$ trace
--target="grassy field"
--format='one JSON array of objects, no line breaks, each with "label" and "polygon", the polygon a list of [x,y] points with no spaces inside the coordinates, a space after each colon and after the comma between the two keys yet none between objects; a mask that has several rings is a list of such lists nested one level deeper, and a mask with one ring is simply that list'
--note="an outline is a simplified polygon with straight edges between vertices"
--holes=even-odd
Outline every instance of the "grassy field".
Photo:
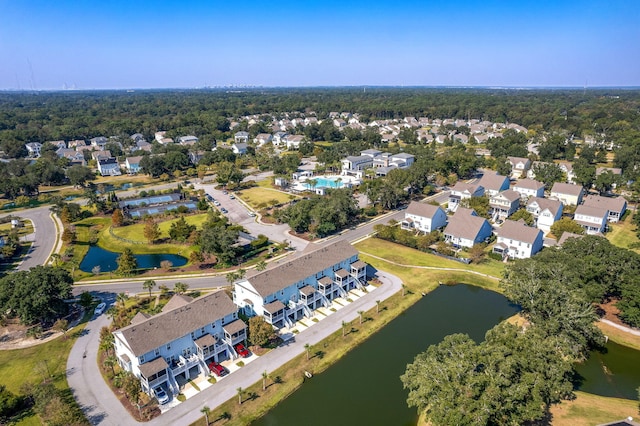
[{"label": "grassy field", "polygon": [[[68,384],[66,380],[66,364],[69,353],[72,347],[84,326],[84,322],[67,332],[68,338],[64,340],[62,336],[43,344],[23,349],[7,350],[0,351],[0,383],[6,386],[8,390],[16,394],[21,394],[21,386],[26,383],[42,381],[45,376],[51,376],[54,384],[58,389],[69,390]],[[38,416],[29,409],[14,425],[20,426],[42,425]]]},{"label": "grassy field", "polygon": [[458,269],[467,270],[489,275],[494,277],[501,278],[504,267],[504,263],[487,258],[480,264],[473,264],[467,265],[463,263],[426,253],[397,244],[376,238],[370,238],[355,245],[362,252],[384,258],[389,261],[403,265]]},{"label": "grassy field", "polygon": [[284,203],[288,202],[295,198],[299,198],[299,197],[288,193],[269,188],[259,186],[243,190],[235,193],[235,194],[254,209],[259,209],[270,205]]},{"label": "grassy field", "polygon": [[[630,245],[639,241],[635,231],[635,226],[631,222],[631,218],[627,217],[624,221],[609,225],[610,230],[606,235],[607,239],[614,245],[624,248],[629,248]],[[634,251],[640,253],[640,249],[631,249]]]},{"label": "grassy field", "polygon": [[[144,236],[144,230],[145,224],[142,222],[130,225],[114,228],[112,233],[119,237],[134,241],[140,242],[146,244],[147,241]],[[207,218],[207,213],[203,213],[184,217],[188,224],[194,225],[200,229]],[[159,223],[159,228],[161,232],[160,239],[165,238],[169,238],[169,231],[172,224],[176,222],[179,218],[168,220]],[[104,244],[109,244],[113,241],[106,239]]]},{"label": "grassy field", "polygon": [[[33,223],[29,220],[24,220],[23,223],[24,226],[17,228],[18,236],[22,236],[27,235],[34,232]],[[11,222],[8,223],[0,224],[0,235],[5,236],[9,234],[12,229]]]},{"label": "grassy field", "polygon": [[603,397],[577,391],[575,400],[571,401],[565,401],[558,405],[552,407],[551,412],[552,415],[551,424],[555,426],[588,426],[598,424],[606,423],[626,418],[630,416],[637,417],[640,413],[638,409],[638,402],[629,400],[615,398]]},{"label": "grassy field", "polygon": [[597,325],[603,333],[604,335],[609,337],[609,339],[621,345],[627,346],[635,349],[640,351],[640,337],[623,331],[605,323],[599,322],[598,321]]}]

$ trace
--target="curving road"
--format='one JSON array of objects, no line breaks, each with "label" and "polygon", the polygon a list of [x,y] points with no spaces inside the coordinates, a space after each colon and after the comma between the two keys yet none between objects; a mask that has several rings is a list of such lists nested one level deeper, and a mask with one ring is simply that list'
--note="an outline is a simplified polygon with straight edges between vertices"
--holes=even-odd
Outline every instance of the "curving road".
[{"label": "curving road", "polygon": [[[35,231],[24,238],[28,241],[32,241],[32,245],[29,251],[20,264],[17,269],[20,270],[28,270],[35,266],[47,264],[51,255],[57,247],[58,241],[56,222],[61,230],[62,226],[58,218],[52,215],[50,211],[50,206],[43,206],[36,208],[23,210],[10,213],[11,215],[30,220],[33,224]],[[2,214],[0,217],[5,217],[10,214]]]}]

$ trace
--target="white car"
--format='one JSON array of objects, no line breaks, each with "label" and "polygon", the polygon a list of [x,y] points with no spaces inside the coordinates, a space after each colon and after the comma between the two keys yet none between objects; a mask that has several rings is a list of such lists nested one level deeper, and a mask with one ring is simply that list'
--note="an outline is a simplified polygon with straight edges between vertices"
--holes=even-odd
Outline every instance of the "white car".
[{"label": "white car", "polygon": [[169,401],[169,397],[165,391],[162,387],[158,386],[159,387],[154,388],[154,393],[157,400],[160,405],[166,404]]},{"label": "white car", "polygon": [[101,315],[104,311],[106,307],[106,303],[102,302],[103,303],[98,304],[95,309],[94,312],[95,315]]}]

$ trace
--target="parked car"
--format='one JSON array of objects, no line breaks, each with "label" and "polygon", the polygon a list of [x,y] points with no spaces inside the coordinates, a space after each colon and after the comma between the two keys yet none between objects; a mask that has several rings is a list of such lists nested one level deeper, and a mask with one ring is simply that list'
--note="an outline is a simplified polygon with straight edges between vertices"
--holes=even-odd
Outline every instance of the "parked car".
[{"label": "parked car", "polygon": [[213,202],[215,206],[220,206],[220,202],[219,202],[216,200],[213,201]]},{"label": "parked car", "polygon": [[228,191],[226,190],[224,190],[222,191],[224,195],[228,194]]},{"label": "parked car", "polygon": [[209,370],[214,374],[219,377],[223,377],[226,373],[226,369],[218,363],[214,361],[208,364]]},{"label": "parked car", "polygon": [[94,311],[94,314],[97,315],[101,315],[104,311],[106,307],[106,303],[102,302],[101,303],[97,305]]},{"label": "parked car", "polygon": [[250,356],[250,352],[246,349],[242,343],[240,343],[234,346],[236,351],[241,357],[246,358]]},{"label": "parked car", "polygon": [[165,390],[161,387],[159,386],[155,388],[154,389],[154,393],[157,400],[159,404],[163,405],[169,401],[169,397]]},{"label": "parked car", "polygon": [[231,199],[235,199],[235,196],[232,194],[230,194],[229,197]]},{"label": "parked car", "polygon": [[256,213],[251,211],[247,213],[249,214],[248,215],[251,217],[255,217],[256,215]]},{"label": "parked car", "polygon": [[229,213],[227,212],[229,211],[225,208],[223,207],[220,209],[223,214]]}]

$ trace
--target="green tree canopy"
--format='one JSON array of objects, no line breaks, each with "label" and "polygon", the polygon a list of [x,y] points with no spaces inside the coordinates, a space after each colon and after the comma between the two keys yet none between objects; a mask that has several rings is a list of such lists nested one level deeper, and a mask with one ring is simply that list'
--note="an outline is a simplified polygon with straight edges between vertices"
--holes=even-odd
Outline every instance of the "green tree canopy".
[{"label": "green tree canopy", "polygon": [[137,261],[131,249],[125,248],[122,254],[117,258],[117,262],[118,266],[117,271],[120,275],[127,276],[133,275],[133,273],[138,269]]}]

